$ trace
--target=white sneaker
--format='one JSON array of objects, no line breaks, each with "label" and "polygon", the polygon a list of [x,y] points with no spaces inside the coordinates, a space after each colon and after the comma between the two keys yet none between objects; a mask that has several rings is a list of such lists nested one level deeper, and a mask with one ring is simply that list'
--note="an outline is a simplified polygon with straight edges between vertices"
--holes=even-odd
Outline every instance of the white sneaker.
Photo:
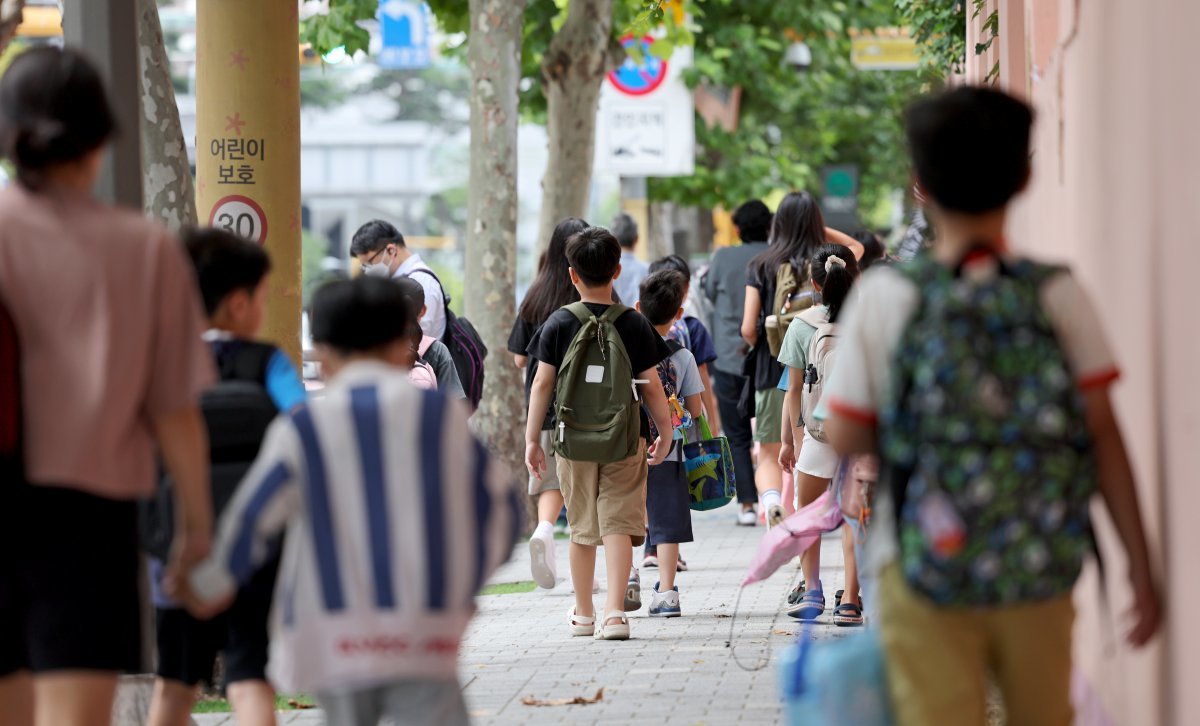
[{"label": "white sneaker", "polygon": [[741,511],[738,516],[737,523],[740,526],[757,526],[758,516],[756,509],[750,509]]},{"label": "white sneaker", "polygon": [[540,522],[529,541],[529,546],[532,576],[537,585],[546,589],[553,589],[557,583],[553,525],[548,522]]},{"label": "white sneaker", "polygon": [[663,617],[668,618],[681,616],[680,598],[677,586],[664,592],[659,591],[660,584],[656,583],[655,587],[651,592],[651,602],[648,613],[652,617]]},{"label": "white sneaker", "polygon": [[773,504],[768,507],[766,513],[766,522],[769,529],[781,523],[786,518],[786,513],[781,504]]}]

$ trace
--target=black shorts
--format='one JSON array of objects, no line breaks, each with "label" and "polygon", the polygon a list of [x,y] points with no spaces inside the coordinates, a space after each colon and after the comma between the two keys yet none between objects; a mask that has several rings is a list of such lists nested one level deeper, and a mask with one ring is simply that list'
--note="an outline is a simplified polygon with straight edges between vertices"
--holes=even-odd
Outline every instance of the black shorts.
[{"label": "black shorts", "polygon": [[647,543],[653,545],[692,542],[693,538],[686,471],[683,463],[674,459],[678,455],[672,451],[671,458],[661,464],[649,467],[647,481],[647,513],[649,528]]},{"label": "black shorts", "polygon": [[158,660],[156,676],[190,685],[212,681],[217,652],[224,653],[222,685],[251,680],[265,680],[269,648],[268,621],[279,564],[279,555],[275,556],[262,566],[239,592],[231,608],[226,612],[208,621],[197,620],[184,609],[156,609],[156,632]]},{"label": "black shorts", "polygon": [[0,677],[22,670],[37,672],[78,669],[134,673],[142,671],[137,510],[135,502],[112,500],[73,489],[2,482],[0,486],[0,510],[5,514],[0,532]]}]

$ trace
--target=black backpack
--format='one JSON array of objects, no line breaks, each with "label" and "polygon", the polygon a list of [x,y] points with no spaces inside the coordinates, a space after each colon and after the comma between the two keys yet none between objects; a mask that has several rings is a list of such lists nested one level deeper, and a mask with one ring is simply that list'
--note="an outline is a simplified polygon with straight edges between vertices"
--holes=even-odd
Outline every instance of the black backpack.
[{"label": "black backpack", "polygon": [[6,486],[20,482],[24,476],[22,461],[22,399],[19,349],[15,324],[5,308],[0,304],[0,485]]},{"label": "black backpack", "polygon": [[427,274],[437,282],[443,294],[446,328],[441,340],[449,350],[465,394],[473,412],[477,408],[482,397],[484,381],[484,362],[488,354],[488,350],[475,328],[465,317],[456,316],[450,309],[451,300],[436,274],[426,269],[417,269],[409,274],[422,273]]},{"label": "black backpack", "polygon": [[[201,395],[201,408],[208,434],[210,450],[210,474],[214,521],[225,508],[256,458],[267,429],[279,412],[265,388],[267,366],[276,349],[272,346],[253,342],[235,341],[223,345],[216,358],[221,381]],[[169,475],[162,473],[155,497],[142,505],[142,537],[144,549],[153,556],[166,560],[174,537],[173,488]]]}]

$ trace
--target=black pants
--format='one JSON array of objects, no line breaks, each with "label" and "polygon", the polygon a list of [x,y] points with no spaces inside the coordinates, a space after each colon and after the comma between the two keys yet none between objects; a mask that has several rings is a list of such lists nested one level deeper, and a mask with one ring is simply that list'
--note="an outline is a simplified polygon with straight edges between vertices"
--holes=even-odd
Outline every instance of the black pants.
[{"label": "black pants", "polygon": [[745,380],[743,376],[722,372],[714,368],[712,378],[723,428],[730,445],[734,466],[737,489],[737,498],[740,503],[756,503],[758,498],[754,477],[754,468],[752,456],[752,433],[750,416],[741,416],[738,411],[738,403]]}]

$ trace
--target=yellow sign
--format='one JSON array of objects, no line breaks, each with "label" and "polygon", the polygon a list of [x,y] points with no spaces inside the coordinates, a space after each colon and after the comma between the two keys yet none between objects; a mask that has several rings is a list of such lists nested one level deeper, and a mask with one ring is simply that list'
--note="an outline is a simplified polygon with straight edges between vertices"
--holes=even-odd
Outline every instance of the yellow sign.
[{"label": "yellow sign", "polygon": [[22,11],[22,22],[18,27],[16,32],[19,37],[32,38],[46,38],[62,36],[62,15],[57,7],[26,5]]},{"label": "yellow sign", "polygon": [[920,67],[920,58],[915,41],[908,33],[907,28],[882,28],[864,33],[852,33],[851,62],[860,70],[884,71],[889,70],[914,70]]},{"label": "yellow sign", "polygon": [[300,268],[301,205],[300,200],[300,121],[299,106],[298,7],[294,0],[204,0],[197,4],[197,108],[196,149],[197,209],[201,223],[229,231],[264,246],[273,259],[263,337],[281,346],[297,363],[300,359],[301,278]]}]

